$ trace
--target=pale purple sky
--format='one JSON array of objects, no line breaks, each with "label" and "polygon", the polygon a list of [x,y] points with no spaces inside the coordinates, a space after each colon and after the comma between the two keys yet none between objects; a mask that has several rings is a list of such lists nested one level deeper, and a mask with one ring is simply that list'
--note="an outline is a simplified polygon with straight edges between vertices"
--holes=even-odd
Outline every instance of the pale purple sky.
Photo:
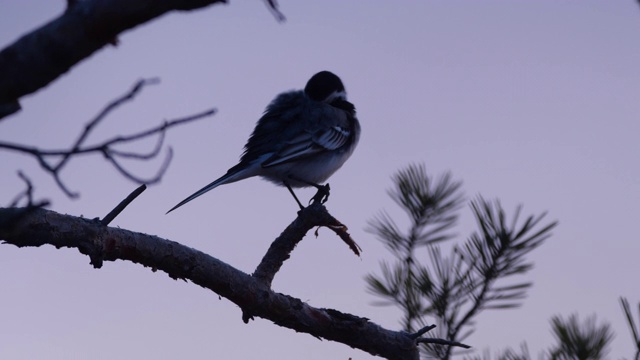
[{"label": "pale purple sky", "polygon": [[[576,312],[583,318],[594,313],[612,323],[616,334],[610,358],[631,357],[634,349],[617,299],[621,295],[640,302],[638,222],[640,218],[640,101],[640,9],[634,1],[404,1],[278,1],[289,21],[280,25],[258,0],[233,2],[190,13],[173,13],[120,36],[120,46],[103,49],[43,90],[22,100],[24,111],[0,123],[0,139],[58,148],[71,144],[85,122],[108,101],[128,90],[141,77],[161,77],[161,85],[146,88],[136,101],[118,110],[95,131],[93,141],[150,127],[165,119],[189,115],[214,106],[221,110],[214,118],[171,131],[166,139],[176,153],[163,182],[148,189],[114,221],[111,225],[167,238],[204,251],[244,271],[252,272],[271,242],[296,216],[296,207],[286,190],[256,178],[220,187],[165,217],[165,211],[236,163],[247,138],[268,102],[281,91],[303,87],[310,75],[327,68],[342,77],[364,129],[358,149],[344,167],[330,179],[333,195],[326,206],[347,225],[364,252],[360,260],[331,232],[323,229],[317,239],[309,235],[296,249],[274,281],[274,289],[320,307],[330,307],[369,318],[385,327],[399,329],[400,312],[370,305],[377,298],[367,293],[363,275],[379,269],[378,262],[392,257],[365,229],[367,220],[384,208],[406,223],[385,192],[391,185],[390,175],[411,162],[423,163],[434,176],[449,170],[463,182],[466,195],[500,199],[508,211],[523,203],[525,214],[549,212],[548,219],[561,221],[552,238],[530,256],[536,265],[527,278],[535,283],[521,309],[485,312],[468,342],[477,349],[515,347],[526,340],[534,356],[552,343],[548,320],[552,315]],[[195,285],[171,280],[166,275],[126,262],[106,263],[102,270],[93,270],[87,258],[74,250],[22,249],[0,246],[0,359],[140,358],[241,359],[368,359],[372,356],[339,344],[296,333],[260,319],[244,325],[238,307]],[[82,194],[80,200],[67,199],[29,157],[1,152],[0,197],[5,205],[24,187],[15,173],[20,168],[36,183],[36,197],[51,199],[55,212],[101,218],[135,187],[97,156],[73,160],[62,175],[68,185]],[[0,2],[0,43],[2,47],[63,11],[64,1],[9,0]],[[464,208],[458,231],[461,242],[475,228],[468,208]],[[148,164],[131,163],[129,168],[141,175],[152,175],[160,162]],[[312,190],[299,192],[309,198]]]}]

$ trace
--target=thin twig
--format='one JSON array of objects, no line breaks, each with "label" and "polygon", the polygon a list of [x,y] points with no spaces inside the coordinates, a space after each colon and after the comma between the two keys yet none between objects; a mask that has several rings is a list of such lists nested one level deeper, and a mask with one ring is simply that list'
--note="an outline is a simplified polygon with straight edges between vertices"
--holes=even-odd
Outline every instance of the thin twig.
[{"label": "thin twig", "polygon": [[112,111],[124,103],[133,100],[134,98],[141,90],[145,86],[159,83],[159,78],[152,78],[150,79],[142,79],[135,83],[131,90],[124,95],[112,101],[93,119],[87,124],[70,151],[63,155],[63,157],[60,161],[54,168],[56,172],[63,167],[72,155],[75,154],[92,130]]},{"label": "thin twig", "polygon": [[450,341],[445,339],[435,338],[420,338],[415,341],[418,343],[435,344],[442,345],[446,345],[460,347],[467,349],[471,348],[471,346],[461,343],[454,341]]},{"label": "thin twig", "polygon": [[[78,148],[73,155],[77,154],[100,153],[104,151],[104,148],[109,148],[114,145],[133,141],[148,137],[157,134],[161,134],[170,128],[207,117],[214,115],[217,111],[216,107],[193,115],[168,121],[166,121],[161,125],[141,132],[126,136],[118,136],[110,139],[98,144],[90,146]],[[67,155],[71,150],[69,149],[63,149],[49,150],[7,142],[0,142],[0,149],[11,150],[28,154],[43,158]],[[135,157],[132,155],[125,155],[128,157]],[[122,152],[117,151],[117,153],[126,153]]]},{"label": "thin twig", "polygon": [[279,4],[278,6],[277,0],[267,0],[265,1],[267,5],[267,6],[276,19],[277,21],[282,22],[286,21],[286,17],[285,16],[279,9]]},{"label": "thin twig", "polygon": [[143,184],[140,186],[131,193],[123,200],[110,212],[101,220],[102,225],[106,226],[117,216],[135,199],[143,192],[146,190],[146,186],[147,185]]},{"label": "thin twig", "polygon": [[[144,86],[157,83],[159,79],[141,79],[125,94],[106,105],[86,126],[72,146],[68,149],[49,150],[7,142],[0,142],[0,149],[4,149],[29,154],[36,158],[41,167],[54,178],[57,185],[69,198],[76,198],[79,194],[70,190],[64,183],[60,175],[63,168],[72,157],[81,154],[100,153],[122,175],[135,183],[148,185],[158,182],[164,174],[172,158],[172,149],[168,148],[167,154],[157,173],[152,177],[147,179],[141,178],[131,173],[120,163],[120,159],[149,160],[158,156],[163,147],[166,131],[173,127],[214,115],[217,110],[213,108],[196,114],[163,122],[162,124],[140,132],[128,135],[120,135],[109,139],[101,143],[88,146],[83,144],[98,124],[117,108],[123,104],[134,99]],[[158,134],[158,139],[153,149],[147,153],[141,153],[114,149],[113,146],[144,139]]]},{"label": "thin twig", "polygon": [[173,152],[171,148],[168,148],[167,155],[165,159],[155,175],[148,179],[144,179],[136,176],[124,169],[112,155],[105,154],[105,158],[125,177],[133,182],[140,184],[146,184],[150,185],[159,182],[166,171],[168,167],[173,156]]},{"label": "thin twig", "polygon": [[[636,360],[640,359],[640,338],[639,333],[634,322],[633,316],[631,312],[631,308],[627,299],[623,297],[620,297],[620,301],[628,323],[636,350],[636,355],[635,353],[634,359]],[[640,303],[639,305],[639,314],[640,312]]]},{"label": "thin twig", "polygon": [[146,153],[142,153],[123,151],[118,150],[107,147],[105,151],[107,151],[110,155],[118,157],[139,160],[147,160],[152,159],[158,155],[162,148],[166,134],[166,131],[161,131],[159,135],[155,147],[150,152]]},{"label": "thin twig", "polygon": [[21,199],[27,197],[27,206],[33,206],[33,188],[32,184],[30,180],[22,171],[18,171],[18,176],[24,181],[26,185],[26,189],[15,197],[13,201],[9,205],[9,207],[16,207]]},{"label": "thin twig", "polygon": [[427,332],[437,327],[436,326],[434,323],[433,325],[429,325],[424,327],[416,332],[410,335],[411,338],[417,339],[421,336],[425,334]]},{"label": "thin twig", "polygon": [[[331,230],[343,240],[349,247],[355,255],[360,256],[362,249],[352,238],[348,231],[347,226],[339,222],[337,219],[333,218],[336,222],[326,225],[322,226],[326,227]],[[320,227],[318,227],[314,233],[317,238]]]}]

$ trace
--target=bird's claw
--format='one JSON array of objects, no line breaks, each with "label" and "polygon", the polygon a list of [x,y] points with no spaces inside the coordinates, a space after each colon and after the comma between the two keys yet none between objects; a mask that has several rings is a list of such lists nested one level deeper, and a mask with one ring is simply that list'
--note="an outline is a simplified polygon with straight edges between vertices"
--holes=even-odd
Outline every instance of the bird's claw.
[{"label": "bird's claw", "polygon": [[330,193],[330,187],[328,183],[327,184],[318,186],[317,188],[318,190],[317,192],[312,198],[309,202],[309,204],[316,203],[314,202],[319,202],[322,204],[326,203],[329,197]]}]

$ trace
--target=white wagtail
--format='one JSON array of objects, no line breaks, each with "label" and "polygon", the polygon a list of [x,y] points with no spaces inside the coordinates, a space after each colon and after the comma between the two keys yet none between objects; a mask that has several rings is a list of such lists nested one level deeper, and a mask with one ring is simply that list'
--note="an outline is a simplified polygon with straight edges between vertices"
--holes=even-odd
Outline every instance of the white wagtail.
[{"label": "white wagtail", "polygon": [[278,185],[287,187],[300,207],[304,208],[291,187],[315,187],[319,190],[312,200],[326,201],[329,195],[329,185],[320,185],[345,163],[356,147],[360,134],[360,126],[355,114],[355,106],[347,101],[345,88],[339,77],[328,71],[322,71],[311,77],[303,90],[285,92],[279,95],[271,102],[258,122],[245,147],[239,163],[228,170],[226,174],[196,192],[170,209],[168,213],[220,185],[234,182],[254,176],[260,176]]}]

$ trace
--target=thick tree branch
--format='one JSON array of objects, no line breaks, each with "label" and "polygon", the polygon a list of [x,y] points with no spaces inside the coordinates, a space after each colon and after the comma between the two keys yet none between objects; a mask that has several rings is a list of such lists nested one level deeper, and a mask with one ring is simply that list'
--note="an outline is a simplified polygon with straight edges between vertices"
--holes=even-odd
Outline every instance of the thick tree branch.
[{"label": "thick tree branch", "polygon": [[[66,10],[58,17],[39,28],[21,37],[0,52],[0,115],[0,119],[20,110],[19,99],[44,87],[66,72],[72,67],[106,45],[118,45],[118,35],[126,31],[172,11],[189,11],[203,8],[218,3],[227,3],[225,0],[68,0]],[[284,16],[279,10],[275,0],[265,0],[266,4],[279,21],[284,21]]]},{"label": "thick tree branch", "polygon": [[206,7],[213,4],[227,2],[223,0],[86,0],[69,2],[66,10],[57,18],[37,29],[23,36],[0,52],[0,114],[0,118],[20,110],[19,99],[44,87],[78,63],[108,44],[116,45],[119,34],[171,11],[178,10],[192,10]]},{"label": "thick tree branch", "polygon": [[[425,340],[414,338],[411,334],[384,329],[365,318],[343,313],[336,310],[312,307],[298,299],[272,291],[264,282],[204,253],[172,241],[149,235],[105,226],[98,221],[60,214],[44,209],[35,209],[26,213],[22,208],[0,208],[0,239],[19,247],[38,246],[49,244],[59,248],[63,247],[76,248],[82,253],[90,256],[93,267],[100,267],[104,261],[126,260],[166,272],[172,279],[187,279],[224,297],[238,305],[245,313],[271,320],[278,325],[318,337],[339,342],[388,359],[418,360],[419,356],[417,343]],[[322,220],[296,219],[305,225],[295,235],[301,237],[313,227],[322,224]],[[313,204],[308,212],[301,211],[299,217],[321,215],[327,211],[321,204]]]}]

